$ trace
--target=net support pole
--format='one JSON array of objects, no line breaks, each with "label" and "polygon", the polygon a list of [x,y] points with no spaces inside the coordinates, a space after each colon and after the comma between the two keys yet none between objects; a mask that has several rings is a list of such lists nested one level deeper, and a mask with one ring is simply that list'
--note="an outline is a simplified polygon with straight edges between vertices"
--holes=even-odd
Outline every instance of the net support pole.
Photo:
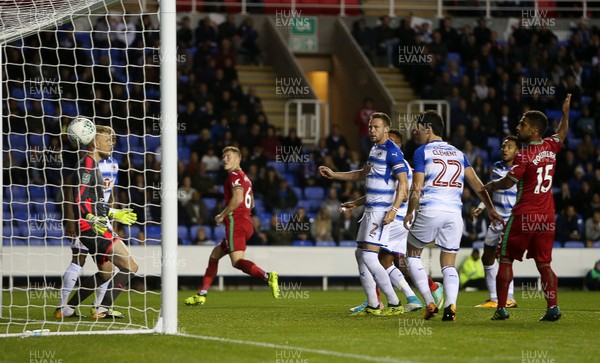
[{"label": "net support pole", "polygon": [[[3,109],[2,105],[3,93],[3,53],[4,47],[2,43],[0,43],[0,123],[3,119]],[[2,268],[0,268],[0,318],[3,317],[3,303],[2,299],[3,293],[3,279]],[[2,236],[2,240],[0,244],[0,267],[3,266],[3,254],[2,247],[4,243]],[[0,200],[4,201],[3,190],[4,184],[0,189]],[[4,154],[0,158],[0,171],[3,171],[3,160]],[[0,211],[0,220],[4,221],[3,208]],[[1,149],[3,154],[3,145],[2,143],[3,137],[0,137],[0,151]],[[3,229],[4,222],[0,227],[0,231],[4,237]],[[0,125],[0,129],[2,128]]]},{"label": "net support pole", "polygon": [[178,220],[177,209],[177,80],[176,63],[177,59],[176,38],[176,11],[175,0],[162,0],[160,6],[160,58],[161,62],[160,79],[161,117],[160,121],[162,156],[161,154],[162,216],[162,267],[161,316],[160,333],[177,334],[177,303],[178,299],[177,282],[177,226]]}]

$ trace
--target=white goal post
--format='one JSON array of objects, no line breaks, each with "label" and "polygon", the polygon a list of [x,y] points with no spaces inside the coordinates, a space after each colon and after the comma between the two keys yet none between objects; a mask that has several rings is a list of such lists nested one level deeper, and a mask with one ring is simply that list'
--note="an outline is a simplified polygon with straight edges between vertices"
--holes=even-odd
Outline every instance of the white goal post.
[{"label": "white goal post", "polygon": [[[0,98],[2,187],[0,193],[3,203],[0,213],[2,240],[0,247],[0,337],[29,335],[37,331],[47,335],[100,334],[177,333],[177,226],[177,93],[176,0],[5,0],[0,6]],[[150,260],[139,259],[135,292],[132,285],[115,300],[114,307],[125,313],[125,318],[104,321],[87,318],[57,318],[53,315],[61,293],[61,281],[50,283],[50,276],[62,275],[63,271],[48,271],[48,266],[19,266],[12,262],[15,253],[21,253],[19,257],[52,255],[64,258],[66,269],[71,259],[69,240],[65,231],[65,176],[77,170],[76,162],[84,153],[68,145],[65,130],[69,121],[78,116],[90,118],[98,125],[112,126],[118,137],[112,156],[118,165],[113,178],[123,175],[128,180],[120,180],[113,189],[112,197],[116,208],[132,208],[137,211],[138,221],[131,227],[115,225],[115,231],[128,244],[161,245],[161,274],[146,274]],[[89,308],[93,295],[82,306],[82,315],[90,315],[83,307]],[[22,275],[25,267],[27,278],[12,278]],[[90,257],[86,264],[95,265]]]}]

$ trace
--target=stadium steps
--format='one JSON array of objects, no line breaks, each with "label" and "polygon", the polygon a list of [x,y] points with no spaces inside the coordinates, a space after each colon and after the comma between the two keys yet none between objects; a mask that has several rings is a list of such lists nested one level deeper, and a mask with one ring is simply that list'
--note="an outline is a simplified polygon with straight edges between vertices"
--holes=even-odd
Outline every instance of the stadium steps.
[{"label": "stadium steps", "polygon": [[[414,16],[426,18],[435,18],[436,12],[437,0],[423,0],[421,1],[408,1],[396,2],[395,9],[395,15],[403,17],[407,16],[411,12]],[[378,16],[387,15],[389,12],[389,1],[383,0],[362,0],[364,16]],[[368,8],[374,6],[378,7],[375,9]],[[427,7],[431,9],[423,9],[423,7]],[[418,9],[408,10],[415,7]]]},{"label": "stadium steps", "polygon": [[245,92],[250,85],[255,86],[257,96],[261,98],[261,102],[263,106],[263,110],[267,116],[269,124],[279,127],[284,127],[284,109],[287,98],[283,97],[277,95],[275,89],[275,82],[276,74],[274,68],[270,66],[236,65],[240,84]]},{"label": "stadium steps", "polygon": [[408,102],[416,98],[411,87],[410,86],[398,69],[391,69],[387,67],[373,67],[381,79],[385,86],[389,91],[394,99],[396,107],[399,110],[405,111]]}]

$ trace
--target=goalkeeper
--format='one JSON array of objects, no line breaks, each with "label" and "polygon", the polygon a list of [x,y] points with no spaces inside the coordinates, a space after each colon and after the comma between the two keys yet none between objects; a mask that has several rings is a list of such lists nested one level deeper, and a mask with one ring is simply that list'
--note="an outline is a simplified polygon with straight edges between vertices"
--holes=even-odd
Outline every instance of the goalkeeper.
[{"label": "goalkeeper", "polygon": [[[82,281],[80,288],[76,293],[61,310],[63,316],[72,316],[75,312],[75,308],[93,292],[96,288],[112,278],[114,288],[106,294],[92,318],[98,319],[116,316],[110,314],[111,306],[122,290],[127,289],[132,276],[138,269],[138,265],[119,236],[110,229],[108,222],[109,218],[120,222],[126,225],[132,225],[137,219],[137,215],[128,209],[119,210],[108,207],[104,195],[104,181],[98,164],[101,160],[109,157],[113,147],[113,133],[111,128],[102,128],[98,127],[94,143],[88,146],[88,153],[80,162],[74,178],[77,191],[75,199],[76,209],[75,219],[79,221],[79,239],[96,261],[99,271],[93,276]],[[119,271],[113,276],[114,266],[118,267]]]}]

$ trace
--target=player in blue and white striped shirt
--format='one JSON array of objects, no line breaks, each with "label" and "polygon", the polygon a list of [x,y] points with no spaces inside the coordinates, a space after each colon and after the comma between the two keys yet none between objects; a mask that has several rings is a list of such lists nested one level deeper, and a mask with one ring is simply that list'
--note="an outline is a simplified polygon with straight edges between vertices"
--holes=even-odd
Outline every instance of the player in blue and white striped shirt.
[{"label": "player in blue and white striped shirt", "polygon": [[[361,180],[366,172],[366,196],[365,211],[358,231],[356,256],[359,267],[360,277],[368,302],[367,308],[358,314],[362,315],[371,314],[397,315],[403,313],[403,309],[391,283],[390,278],[378,259],[378,254],[381,248],[387,246],[390,224],[395,220],[396,214],[401,204],[407,199],[408,189],[406,174],[406,168],[402,151],[389,139],[388,134],[391,124],[388,114],[378,112],[372,114],[369,123],[369,132],[371,141],[375,143],[370,152],[365,169],[346,172],[334,172],[329,168],[323,166],[319,168],[321,175],[329,179],[346,180]],[[386,296],[388,303],[388,308],[381,313],[378,300],[375,291],[375,283]]]},{"label": "player in blue and white striped shirt", "polygon": [[[442,118],[437,112],[429,110],[422,113],[417,120],[418,131],[417,136],[422,146],[415,151],[413,180],[407,213],[404,221],[405,227],[409,229],[408,244],[408,253],[409,269],[414,282],[424,298],[427,306],[424,317],[430,320],[438,311],[430,291],[426,273],[420,259],[423,248],[432,241],[442,249],[440,261],[444,278],[443,283],[446,298],[443,321],[455,321],[456,303],[459,287],[459,278],[455,266],[456,254],[460,247],[460,242],[463,228],[462,211],[462,195],[465,179],[487,207],[490,218],[503,223],[502,218],[495,210],[489,195],[484,189],[482,183],[462,152],[453,146],[442,140],[441,136],[444,130],[444,123]],[[413,218],[413,213],[420,202],[417,216]]]},{"label": "player in blue and white striped shirt", "polygon": [[[491,223],[488,228],[485,239],[484,252],[481,259],[484,267],[487,285],[490,295],[489,299],[475,307],[482,307],[497,308],[497,302],[496,277],[498,272],[499,266],[496,260],[496,251],[503,234],[503,226],[497,224]],[[501,179],[507,175],[513,165],[513,160],[519,148],[517,136],[507,136],[504,140],[501,147],[501,156],[502,160],[494,163],[492,171],[492,180],[497,180]],[[512,209],[516,202],[517,192],[517,183],[508,189],[500,189],[495,191],[492,197],[493,203],[497,211],[507,223],[511,213]],[[509,284],[508,296],[506,308],[516,308],[517,304],[514,298],[514,281]],[[485,208],[482,202],[473,213],[473,219],[481,214]]]}]

